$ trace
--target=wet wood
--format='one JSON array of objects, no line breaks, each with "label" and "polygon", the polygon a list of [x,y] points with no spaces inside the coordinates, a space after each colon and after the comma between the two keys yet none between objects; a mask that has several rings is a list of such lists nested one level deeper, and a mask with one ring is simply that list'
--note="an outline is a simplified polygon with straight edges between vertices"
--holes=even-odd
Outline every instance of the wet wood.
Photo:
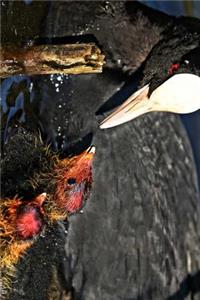
[{"label": "wet wood", "polygon": [[61,73],[66,74],[97,73],[102,72],[102,67],[104,63],[104,56],[101,52],[99,48],[93,43],[89,43],[87,44],[75,44],[53,45],[47,45],[33,46],[27,49],[15,49],[5,48],[1,47],[0,56],[0,61],[1,67],[0,74],[0,78],[5,78],[13,75],[24,74],[30,75],[49,74]]}]

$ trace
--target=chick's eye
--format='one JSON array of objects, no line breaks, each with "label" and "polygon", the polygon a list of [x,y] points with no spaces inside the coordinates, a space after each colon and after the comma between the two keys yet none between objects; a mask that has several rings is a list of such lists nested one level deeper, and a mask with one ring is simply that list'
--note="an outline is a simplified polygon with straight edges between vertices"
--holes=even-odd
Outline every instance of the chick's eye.
[{"label": "chick's eye", "polygon": [[76,184],[76,179],[74,178],[69,178],[67,181],[67,182],[69,185],[73,185]]}]

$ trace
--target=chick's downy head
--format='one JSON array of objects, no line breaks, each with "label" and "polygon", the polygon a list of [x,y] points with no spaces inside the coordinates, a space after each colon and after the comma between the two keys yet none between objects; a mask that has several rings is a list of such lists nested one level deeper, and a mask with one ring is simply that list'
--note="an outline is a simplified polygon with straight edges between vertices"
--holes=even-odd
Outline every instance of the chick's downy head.
[{"label": "chick's downy head", "polygon": [[10,266],[14,266],[27,249],[32,245],[35,237],[39,235],[42,230],[44,224],[44,220],[43,203],[46,199],[46,194],[44,193],[35,197],[32,201],[28,201],[15,197],[12,199],[1,199],[0,212],[0,257],[1,257],[0,264],[0,268],[6,268]]},{"label": "chick's downy head", "polygon": [[23,239],[23,240],[32,238],[41,232],[44,223],[43,218],[44,212],[42,206],[43,203],[46,197],[46,193],[44,193],[35,198],[33,202],[28,204],[24,206],[19,207],[17,214],[16,221],[16,230],[18,238]]},{"label": "chick's downy head", "polygon": [[67,158],[60,161],[59,162],[56,167],[56,186],[54,195],[53,200],[58,208],[59,209],[66,212],[70,214],[74,213],[80,210],[83,206],[86,199],[88,198],[92,183],[92,164],[95,151],[95,147],[91,147],[89,150],[85,151],[79,155],[71,158]]},{"label": "chick's downy head", "polygon": [[46,193],[43,193],[34,198],[32,201],[28,202],[25,201],[16,197],[15,199],[5,201],[3,205],[2,217],[4,221],[4,223],[8,223],[9,226],[12,226],[12,236],[19,240],[25,240],[30,239],[34,237],[41,232],[44,223],[43,218],[44,214],[43,207],[43,203],[46,198]]}]

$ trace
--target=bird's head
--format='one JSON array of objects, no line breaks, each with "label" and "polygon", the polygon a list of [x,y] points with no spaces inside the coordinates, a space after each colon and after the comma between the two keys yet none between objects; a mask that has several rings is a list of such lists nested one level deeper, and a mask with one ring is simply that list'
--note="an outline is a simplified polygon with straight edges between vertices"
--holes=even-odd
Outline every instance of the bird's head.
[{"label": "bird's head", "polygon": [[46,197],[46,193],[43,193],[35,198],[32,202],[30,202],[26,205],[22,205],[18,208],[17,212],[16,221],[16,228],[17,236],[23,240],[32,238],[34,237],[41,232],[42,229],[44,224],[44,217],[43,202],[45,201]]},{"label": "bird's head", "polygon": [[[32,201],[28,201],[15,197],[14,199],[10,199],[2,202],[2,222],[4,222],[5,234],[8,233],[11,237],[15,237],[19,240],[23,240],[31,239],[38,235],[41,231],[43,227],[44,223],[44,215],[43,204],[46,199],[46,193],[43,193],[34,198]],[[10,233],[9,231],[10,228]]]},{"label": "bird's head", "polygon": [[144,64],[143,72],[143,76],[139,84],[139,89],[134,93],[120,106],[109,116],[101,123],[100,128],[104,129],[105,128],[113,127],[131,120],[139,116],[152,111],[165,111],[177,113],[190,113],[199,109],[200,107],[200,48],[199,44],[200,34],[195,31],[191,32],[187,31],[185,27],[179,26],[175,26],[167,31],[162,40],[156,44],[148,56]]},{"label": "bird's head", "polygon": [[[62,211],[65,215],[66,213],[71,214],[76,212],[80,210],[83,206],[86,199],[88,198],[92,183],[92,164],[94,156],[95,150],[94,145],[86,151],[78,155],[71,158],[67,158],[59,161],[55,167],[55,181],[56,179],[55,191],[53,195],[53,199],[55,210]],[[54,218],[57,218],[56,214]]]}]

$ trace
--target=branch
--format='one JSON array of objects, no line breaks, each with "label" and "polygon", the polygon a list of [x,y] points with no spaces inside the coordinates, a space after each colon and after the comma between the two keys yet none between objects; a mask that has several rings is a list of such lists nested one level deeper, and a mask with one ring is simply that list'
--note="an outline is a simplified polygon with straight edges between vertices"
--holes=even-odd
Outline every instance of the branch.
[{"label": "branch", "polygon": [[44,74],[53,74],[57,73],[68,74],[95,73],[102,72],[102,67],[104,63],[104,56],[96,45],[92,43],[87,44],[77,44],[55,45],[46,45],[34,46],[30,48],[26,49],[20,49],[0,48],[0,61],[1,67],[0,74],[0,78],[3,78],[19,74],[35,75]]}]

